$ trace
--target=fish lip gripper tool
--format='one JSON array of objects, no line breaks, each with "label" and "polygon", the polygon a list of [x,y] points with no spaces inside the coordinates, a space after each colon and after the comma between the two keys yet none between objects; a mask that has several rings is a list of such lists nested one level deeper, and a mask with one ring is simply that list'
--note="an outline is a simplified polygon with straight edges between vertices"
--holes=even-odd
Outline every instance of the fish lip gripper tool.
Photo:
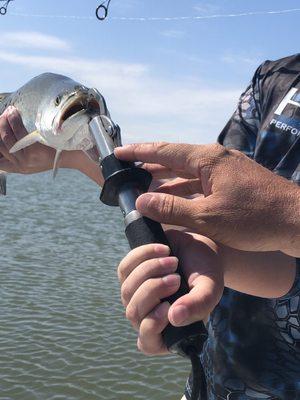
[{"label": "fish lip gripper tool", "polygon": [[[100,199],[104,204],[111,206],[120,206],[123,215],[125,224],[125,234],[132,249],[142,245],[153,243],[161,243],[170,246],[163,230],[159,223],[141,215],[136,209],[135,204],[139,195],[147,191],[150,185],[152,178],[151,174],[147,171],[141,168],[136,167],[134,163],[122,161],[117,159],[114,154],[114,149],[121,144],[120,128],[112,122],[110,118],[100,115],[92,118],[89,125],[91,134],[93,135],[100,156],[99,159],[100,166],[105,182],[101,192]],[[162,333],[163,339],[168,349],[172,352],[191,358],[193,366],[193,374],[203,372],[201,364],[194,369],[194,363],[200,363],[199,354],[207,337],[207,332],[203,322],[199,321],[187,326],[179,327],[175,327],[169,324]],[[179,290],[173,295],[162,300],[172,304],[180,297],[188,292],[188,287],[179,265],[177,272],[181,277],[181,284]],[[204,382],[198,392],[206,391]],[[198,400],[198,395],[193,397]]]}]

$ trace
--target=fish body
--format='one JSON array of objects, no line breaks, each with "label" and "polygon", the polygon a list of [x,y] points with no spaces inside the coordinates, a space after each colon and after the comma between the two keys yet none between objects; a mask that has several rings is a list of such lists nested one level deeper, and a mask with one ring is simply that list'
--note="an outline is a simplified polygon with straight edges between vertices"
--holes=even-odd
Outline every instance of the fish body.
[{"label": "fish body", "polygon": [[[102,95],[96,89],[87,87],[65,76],[52,73],[44,73],[32,79],[13,93],[6,93],[0,94],[0,114],[2,114],[7,107],[12,106],[17,108],[22,118],[23,123],[29,134],[17,142],[10,150],[10,152],[15,152],[37,142],[41,143],[54,148],[57,150],[54,166],[54,176],[57,168],[57,161],[62,150],[80,150],[87,151],[93,148],[95,144],[92,136],[89,130],[89,122],[93,116],[97,114],[109,116],[105,101]],[[3,174],[0,186],[0,193],[3,185]]]}]

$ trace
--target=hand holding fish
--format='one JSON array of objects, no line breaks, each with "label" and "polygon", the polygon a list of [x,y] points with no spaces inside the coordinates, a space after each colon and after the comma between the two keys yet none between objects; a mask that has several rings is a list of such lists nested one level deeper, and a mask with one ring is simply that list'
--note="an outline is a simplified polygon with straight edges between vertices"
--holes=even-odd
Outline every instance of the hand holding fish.
[{"label": "hand holding fish", "polygon": [[[31,174],[46,171],[52,169],[56,152],[54,148],[39,143],[35,143],[14,153],[10,153],[10,149],[20,140],[27,136],[28,133],[23,123],[19,112],[14,106],[9,106],[0,117],[0,170],[9,173]],[[101,186],[103,182],[97,163],[93,162],[83,151],[77,150],[72,151],[63,151],[58,165],[63,168],[67,168],[76,169],[88,176]]]},{"label": "hand holding fish", "polygon": [[[214,240],[237,249],[249,251],[274,251],[279,250],[293,256],[299,256],[300,222],[298,217],[300,212],[300,192],[298,186],[268,170],[238,151],[228,149],[218,144],[206,145],[172,144],[168,143],[152,143],[129,145],[115,149],[116,156],[123,160],[145,162],[144,167],[152,173],[155,178],[168,178],[178,176],[184,179],[168,182],[159,188],[160,193],[147,193],[139,197],[136,204],[139,212],[162,223],[187,227],[196,232],[206,235]],[[182,196],[201,193],[203,195],[192,199],[187,199]]]},{"label": "hand holding fish", "polygon": [[0,159],[0,170],[10,173],[17,173],[28,174],[40,172],[48,170],[52,168],[55,155],[55,150],[39,143],[36,143],[17,152],[12,154],[9,151],[19,139],[20,140],[29,134],[28,133],[24,126],[20,115],[16,108],[9,106],[0,117],[0,152],[2,156]]},{"label": "hand holding fish", "polygon": [[[55,177],[58,167],[74,168],[78,169],[100,184],[104,183],[94,160],[98,161],[95,154],[95,145],[94,140],[89,131],[89,122],[94,115],[110,116],[104,99],[97,89],[87,87],[65,76],[51,73],[44,73],[32,79],[16,91],[9,93],[0,93],[0,114],[7,110],[2,119],[4,140],[1,151],[5,158],[0,166],[4,171],[29,173],[43,171],[49,169],[49,162],[52,161],[53,175]],[[16,107],[21,116],[23,122],[20,127],[20,119],[15,119],[16,127],[13,133],[11,125],[7,118],[12,110],[11,106]],[[6,179],[3,173],[0,177],[0,193],[4,195]],[[41,144],[49,147],[54,150],[47,149],[43,146],[35,146]],[[31,147],[32,151],[23,150]],[[19,154],[13,158],[12,154]]]}]

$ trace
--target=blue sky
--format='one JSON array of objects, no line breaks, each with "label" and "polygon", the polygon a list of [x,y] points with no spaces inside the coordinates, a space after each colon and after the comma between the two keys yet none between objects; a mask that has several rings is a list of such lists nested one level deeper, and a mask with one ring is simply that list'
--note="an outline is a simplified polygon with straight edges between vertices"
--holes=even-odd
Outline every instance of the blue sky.
[{"label": "blue sky", "polygon": [[[162,140],[201,143],[213,142],[235,108],[239,95],[247,85],[257,66],[266,59],[274,59],[299,52],[299,37],[297,33],[300,19],[300,11],[277,14],[261,14],[244,16],[201,19],[142,21],[117,19],[123,17],[166,17],[222,15],[294,9],[300,7],[299,0],[272,1],[218,0],[213,1],[145,0],[112,0],[109,12],[110,19],[100,22],[94,18],[94,10],[102,1],[64,0],[59,1],[23,0],[12,0],[7,15],[0,17],[0,72],[0,91],[12,91],[37,74],[47,71],[58,72],[72,77],[89,86],[96,86],[105,97],[114,120],[121,125],[124,142]],[[46,15],[49,17],[38,17],[33,15]]]}]

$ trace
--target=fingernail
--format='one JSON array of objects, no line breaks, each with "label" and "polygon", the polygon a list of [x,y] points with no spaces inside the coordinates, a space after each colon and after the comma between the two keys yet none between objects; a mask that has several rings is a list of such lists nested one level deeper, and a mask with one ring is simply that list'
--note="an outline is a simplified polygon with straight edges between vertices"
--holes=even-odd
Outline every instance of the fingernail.
[{"label": "fingernail", "polygon": [[159,258],[159,262],[162,267],[171,268],[177,268],[178,263],[178,259],[176,257],[172,256],[170,257]]},{"label": "fingernail", "polygon": [[168,302],[164,302],[157,306],[154,312],[155,316],[159,319],[161,319],[167,316],[169,308],[170,308],[170,304]]},{"label": "fingernail", "polygon": [[162,256],[166,255],[166,256],[170,254],[170,248],[168,246],[161,244],[155,244],[154,246],[154,250],[157,254]]},{"label": "fingernail", "polygon": [[150,201],[156,197],[152,194],[148,193],[146,193],[142,195],[138,198],[137,204],[138,206],[138,211],[142,212],[141,213],[145,212],[148,208],[149,204]]},{"label": "fingernail", "polygon": [[171,274],[173,275],[168,275],[162,278],[162,279],[167,286],[171,286],[170,287],[179,285],[180,281],[180,276],[177,274]]},{"label": "fingernail", "polygon": [[177,325],[184,323],[187,319],[188,317],[188,311],[187,307],[182,305],[178,305],[173,308],[171,313],[171,317],[174,323]]}]

